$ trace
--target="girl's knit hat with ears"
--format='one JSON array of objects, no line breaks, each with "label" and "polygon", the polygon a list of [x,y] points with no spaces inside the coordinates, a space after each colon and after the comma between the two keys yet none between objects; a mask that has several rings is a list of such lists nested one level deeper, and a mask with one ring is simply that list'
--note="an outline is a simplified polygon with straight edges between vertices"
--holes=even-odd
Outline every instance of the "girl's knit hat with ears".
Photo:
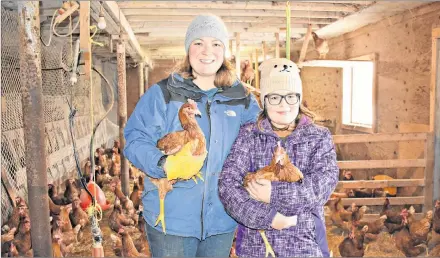
[{"label": "girl's knit hat with ears", "polygon": [[199,15],[194,18],[188,27],[185,38],[185,47],[186,53],[188,53],[190,45],[193,41],[202,37],[212,37],[217,39],[223,43],[225,52],[228,48],[229,38],[227,29],[223,21],[219,17],[212,14],[206,14],[204,15]]},{"label": "girl's knit hat with ears", "polygon": [[300,94],[300,99],[299,104],[301,104],[302,98],[302,82],[299,73],[299,69],[295,63],[285,58],[275,58],[264,61],[258,68],[261,72],[260,89],[261,91],[260,98],[263,108],[265,103],[265,96],[270,93],[277,91],[284,90],[294,92]]}]

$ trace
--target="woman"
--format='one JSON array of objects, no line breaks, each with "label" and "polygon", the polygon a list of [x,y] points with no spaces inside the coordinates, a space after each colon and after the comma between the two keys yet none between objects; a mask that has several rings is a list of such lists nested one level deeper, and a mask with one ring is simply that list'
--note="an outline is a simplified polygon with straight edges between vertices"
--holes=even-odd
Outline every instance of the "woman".
[{"label": "woman", "polygon": [[254,97],[248,93],[237,78],[230,64],[225,58],[225,51],[228,47],[228,33],[224,24],[218,17],[211,15],[199,15],[191,22],[187,30],[185,41],[185,48],[187,55],[183,63],[166,79],[151,87],[140,99],[125,128],[126,145],[124,151],[127,158],[137,167],[153,178],[165,178],[167,172],[162,167],[177,167],[166,163],[167,159],[156,146],[157,141],[170,132],[182,130],[178,117],[178,110],[189,98],[196,101],[198,108],[202,114],[197,120],[206,138],[208,154],[201,172],[205,182],[196,183],[192,180],[180,181],[173,185],[173,190],[166,195],[165,209],[166,235],[162,231],[161,225],[154,226],[159,210],[159,201],[157,188],[147,179],[142,197],[144,217],[147,223],[147,236],[153,256],[228,256],[231,246],[236,223],[226,212],[218,196],[218,177],[226,157],[237,135],[242,124],[256,120],[260,109]]},{"label": "woman", "polygon": [[[310,256],[328,256],[328,246],[326,242],[323,208],[338,182],[338,170],[332,137],[328,129],[313,124],[313,114],[301,105],[302,97],[302,85],[298,69],[294,63],[286,59],[269,60],[262,64],[261,99],[264,108],[257,121],[243,126],[224,165],[219,181],[220,198],[229,214],[239,223],[236,242],[236,252],[238,256],[265,256],[266,248],[259,230],[264,230],[268,240],[274,251],[276,256],[285,257]],[[247,172],[254,172],[270,164],[278,141],[286,151],[290,160],[304,175],[302,182],[272,182],[262,179],[250,183],[246,189],[242,185]]]}]

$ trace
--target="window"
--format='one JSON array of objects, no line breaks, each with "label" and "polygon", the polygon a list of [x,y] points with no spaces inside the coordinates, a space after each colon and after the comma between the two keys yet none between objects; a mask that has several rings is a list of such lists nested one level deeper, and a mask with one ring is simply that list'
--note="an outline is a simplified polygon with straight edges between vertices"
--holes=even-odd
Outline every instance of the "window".
[{"label": "window", "polygon": [[332,60],[316,60],[303,63],[302,66],[323,67],[337,67],[342,68],[342,80],[343,84],[342,91],[342,128],[370,133],[376,132],[376,117],[375,113],[376,107],[375,81],[376,73],[375,63],[376,59],[375,54],[363,56],[344,61]]}]

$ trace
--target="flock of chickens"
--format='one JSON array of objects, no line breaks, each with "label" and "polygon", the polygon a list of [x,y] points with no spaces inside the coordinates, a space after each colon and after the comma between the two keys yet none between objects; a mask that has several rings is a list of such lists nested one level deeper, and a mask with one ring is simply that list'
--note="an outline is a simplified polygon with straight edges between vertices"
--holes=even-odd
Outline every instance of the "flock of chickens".
[{"label": "flock of chickens", "polygon": [[[120,149],[119,142],[115,140],[113,148],[108,149],[98,148],[95,153],[95,181],[101,188],[107,187],[114,193],[115,199],[108,221],[109,228],[115,232],[111,236],[114,253],[119,256],[150,256],[145,234],[145,222],[142,216],[141,194],[144,186],[143,182],[144,178],[135,167],[130,167],[130,176],[134,182],[133,190],[129,197],[125,196],[121,190],[120,171]],[[68,179],[64,181],[65,189],[61,194],[56,190],[59,188],[50,183],[48,190],[53,257],[65,257],[82,238],[84,232],[90,231],[89,217],[82,204],[84,198],[80,195],[86,195],[85,190],[80,188],[80,181],[75,179]],[[22,197],[16,197],[15,206],[8,220],[2,226],[2,233],[1,237],[2,245],[2,257],[24,256],[33,257],[31,238],[31,227],[27,203]],[[89,181],[92,177],[90,161],[86,161],[83,171],[85,179]],[[129,234],[135,231],[142,232],[140,239],[133,240]]]},{"label": "flock of chickens", "polygon": [[367,244],[378,239],[378,235],[383,231],[388,232],[394,239],[396,247],[407,257],[417,256],[426,253],[434,257],[440,256],[440,199],[435,202],[435,210],[426,212],[422,219],[417,220],[415,216],[415,210],[412,205],[409,209],[395,210],[391,209],[389,199],[386,197],[379,219],[372,221],[363,220],[363,216],[367,208],[366,206],[358,207],[354,202],[348,210],[344,209],[339,197],[330,200],[327,204],[330,210],[330,220],[332,224],[340,229],[348,235],[338,246],[341,257],[363,257],[365,250]]}]

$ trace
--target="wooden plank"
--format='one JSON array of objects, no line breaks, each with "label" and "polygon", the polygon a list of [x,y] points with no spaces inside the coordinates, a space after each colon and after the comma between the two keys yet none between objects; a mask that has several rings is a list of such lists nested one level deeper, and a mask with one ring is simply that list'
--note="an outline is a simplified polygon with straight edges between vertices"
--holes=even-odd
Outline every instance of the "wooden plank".
[{"label": "wooden plank", "polygon": [[[206,9],[171,9],[167,8],[149,9],[144,9],[128,8],[124,10],[124,16],[130,16],[137,15],[135,16],[146,15],[144,16],[155,15],[180,16],[182,15],[186,16],[190,15],[206,13]],[[285,17],[285,10],[246,10],[224,9],[214,9],[209,12],[218,16],[226,16],[230,17],[237,16],[246,16],[273,17]],[[339,19],[344,17],[344,14],[340,12],[327,11],[317,12],[302,11],[292,10],[291,17],[316,18],[332,18]]]},{"label": "wooden plank", "polygon": [[[435,62],[436,64],[431,72],[436,71],[435,84],[435,93],[436,97],[435,102],[435,116],[434,121],[431,121],[435,124],[434,127],[434,156],[433,179],[433,185],[434,189],[433,196],[436,200],[440,199],[440,27],[433,29],[432,35],[436,40],[433,47],[432,52],[437,52]],[[434,63],[434,59],[432,62]]]},{"label": "wooden plank", "polygon": [[437,33],[440,34],[440,28],[432,30],[432,37],[431,42],[432,40],[431,63],[431,70],[430,91],[430,116],[429,114],[430,120],[429,122],[430,126],[430,132],[434,132],[435,126],[435,116],[436,94],[436,77],[437,75],[435,71],[437,71],[437,67],[439,60],[438,54],[437,47],[438,38],[440,38],[440,35],[436,35]]},{"label": "wooden plank", "polygon": [[[125,9],[156,9],[160,8],[181,9],[206,9],[210,10],[217,9],[232,9],[236,10],[240,9],[253,10],[285,10],[285,5],[283,2],[269,1],[242,1],[244,2],[236,1],[211,1],[207,2],[199,1],[159,1],[151,2],[144,1],[128,2],[122,1],[118,3],[120,8]],[[298,2],[294,2],[290,5],[293,10],[313,11],[328,11],[351,12],[355,12],[359,9],[354,5],[350,5],[338,3],[316,3],[314,4]]]},{"label": "wooden plank", "polygon": [[430,133],[426,142],[425,149],[425,153],[426,165],[424,175],[425,173],[425,183],[424,194],[426,199],[425,200],[424,210],[425,212],[432,209],[433,205],[433,193],[434,161],[434,134]]},{"label": "wooden plank", "polygon": [[[367,205],[367,206],[372,205],[383,205],[385,201],[386,198],[342,198],[342,204],[345,206],[351,205],[353,202],[357,204],[356,205],[360,206]],[[407,205],[424,204],[425,198],[424,196],[413,196],[411,197],[391,197],[387,198],[390,200],[390,205]]]},{"label": "wooden plank", "polygon": [[340,187],[344,189],[363,188],[375,188],[396,187],[419,186],[424,186],[425,184],[425,180],[423,179],[396,179],[392,180],[367,180],[345,181],[339,181],[338,183],[338,187]]},{"label": "wooden plank", "polygon": [[[135,16],[128,16],[127,19],[131,25],[134,22],[139,22],[143,23],[148,22],[191,22],[197,15],[179,16],[162,16],[158,15],[144,16]],[[274,24],[285,25],[285,21],[277,17],[269,17],[247,16],[239,16],[231,17],[223,16],[222,19],[225,23],[254,23]],[[326,18],[310,18],[312,19],[304,18],[291,18],[291,24],[308,24],[327,25],[337,20],[338,19]]]},{"label": "wooden plank", "polygon": [[[258,33],[271,33],[272,35],[276,32],[283,32],[283,26],[281,25],[278,27],[266,25],[258,26],[253,25],[248,27],[248,24],[242,24],[238,23],[233,25],[226,24],[229,33],[242,32],[242,33],[246,32],[251,33],[249,32]],[[188,26],[175,25],[174,27],[149,26],[145,26],[133,28],[134,33],[138,34],[139,33],[148,33],[152,32],[164,34],[165,33],[172,35],[176,35],[183,36],[186,34],[186,30]],[[299,25],[292,29],[295,33],[299,34],[303,34],[307,32],[307,28]],[[273,41],[273,35],[272,38]]]},{"label": "wooden plank", "polygon": [[367,160],[345,161],[339,161],[337,162],[340,169],[363,169],[384,168],[398,168],[421,167],[426,167],[426,159],[403,159],[401,160]]},{"label": "wooden plank", "polygon": [[[86,1],[82,1],[80,5],[80,49],[83,54],[85,65],[85,80],[91,83],[91,51],[90,28],[90,2]],[[92,129],[94,125],[92,121]]]},{"label": "wooden plank", "polygon": [[[364,214],[363,218],[361,219],[365,221],[370,221],[379,219],[380,215],[381,214]],[[422,218],[426,215],[423,213],[415,213],[414,215],[416,219],[417,220],[423,219]]]},{"label": "wooden plank", "polygon": [[144,61],[149,65],[151,65],[151,61],[145,55],[132,29],[123,12],[119,9],[118,4],[117,2],[113,1],[102,1],[103,5],[109,12],[116,21],[119,21],[120,25],[125,32],[127,33],[130,45],[131,45],[136,52],[137,55],[132,57],[135,61],[140,62],[144,62]]},{"label": "wooden plank", "polygon": [[258,53],[258,49],[255,49],[255,70],[254,68],[255,74],[255,87],[256,89],[260,89],[260,85],[259,70]]},{"label": "wooden plank", "polygon": [[235,33],[236,43],[236,51],[235,55],[236,67],[235,66],[237,77],[240,78],[241,78],[241,66],[240,49],[240,33]]},{"label": "wooden plank", "polygon": [[309,41],[312,35],[312,33],[311,35],[313,29],[311,25],[309,25],[306,34],[305,39],[304,39],[300,54],[300,56],[298,62],[301,65],[302,62],[304,62],[307,51],[308,45],[309,45]]},{"label": "wooden plank", "polygon": [[423,141],[427,139],[427,133],[394,133],[390,134],[361,134],[339,135],[333,135],[333,141],[335,144],[350,143],[360,143],[385,142],[408,141]]}]

